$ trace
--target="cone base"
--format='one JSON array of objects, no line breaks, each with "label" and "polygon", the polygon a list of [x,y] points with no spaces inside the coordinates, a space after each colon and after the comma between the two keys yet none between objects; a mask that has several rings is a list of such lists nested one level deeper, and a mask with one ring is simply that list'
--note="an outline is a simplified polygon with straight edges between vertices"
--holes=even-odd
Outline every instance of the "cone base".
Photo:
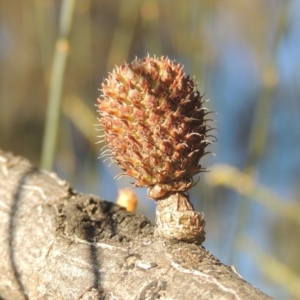
[{"label": "cone base", "polygon": [[186,194],[179,192],[173,193],[166,196],[157,201],[156,216],[156,222],[155,235],[169,239],[174,239],[183,241],[191,243],[202,244],[205,239],[205,232],[204,228],[205,224],[204,218],[204,214],[195,211]]}]

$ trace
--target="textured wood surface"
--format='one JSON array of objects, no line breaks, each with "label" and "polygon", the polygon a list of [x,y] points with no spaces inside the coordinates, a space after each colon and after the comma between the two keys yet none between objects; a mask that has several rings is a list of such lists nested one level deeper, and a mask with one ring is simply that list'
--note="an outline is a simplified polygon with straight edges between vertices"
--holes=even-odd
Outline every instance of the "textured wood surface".
[{"label": "textured wood surface", "polygon": [[72,190],[67,183],[53,174],[35,168],[25,159],[0,150],[0,295],[2,299],[65,299],[113,299],[117,300],[126,299],[211,299],[272,299],[245,281],[230,267],[223,264],[204,248],[196,245],[159,239],[153,236],[154,228],[144,216],[128,213],[123,208],[92,195],[81,195]]}]

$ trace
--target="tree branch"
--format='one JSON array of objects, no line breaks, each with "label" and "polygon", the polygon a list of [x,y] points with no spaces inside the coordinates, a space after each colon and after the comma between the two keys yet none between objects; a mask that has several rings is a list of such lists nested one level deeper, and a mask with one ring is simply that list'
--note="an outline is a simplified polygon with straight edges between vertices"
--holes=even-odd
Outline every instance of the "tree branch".
[{"label": "tree branch", "polygon": [[203,247],[182,242],[174,242],[153,237],[153,227],[144,216],[128,213],[122,208],[112,203],[104,201],[93,195],[81,195],[70,188],[67,182],[63,181],[53,174],[35,168],[25,159],[0,150],[0,286],[0,296],[4,299],[126,299],[262,299],[272,299],[244,281],[231,267],[224,265]]}]

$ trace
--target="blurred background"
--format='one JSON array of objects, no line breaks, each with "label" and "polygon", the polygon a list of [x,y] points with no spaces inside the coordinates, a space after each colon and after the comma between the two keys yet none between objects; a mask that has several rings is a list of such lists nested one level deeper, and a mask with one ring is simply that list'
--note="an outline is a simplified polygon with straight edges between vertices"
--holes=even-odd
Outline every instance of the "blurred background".
[{"label": "blurred background", "polygon": [[[217,114],[211,115],[218,130],[214,132],[219,140],[209,149],[216,154],[207,156],[200,163],[211,171],[200,175],[200,182],[189,192],[195,207],[205,213],[207,237],[204,246],[224,263],[232,265],[248,281],[276,299],[300,299],[300,61],[300,1],[258,0],[249,1],[233,0],[188,0],[117,0],[113,1],[95,0],[76,1],[72,0],[0,0],[0,148],[28,157],[34,164],[56,172],[80,192],[92,193],[110,201],[116,201],[119,189],[129,187],[133,179],[127,178],[116,181],[113,177],[121,172],[115,164],[111,166],[99,159],[101,144],[96,144],[100,139],[94,125],[98,123],[95,104],[103,80],[115,65],[147,55],[165,55],[184,65],[185,73],[194,76],[200,92],[209,100],[206,106]],[[155,214],[155,203],[147,198],[145,189],[133,189],[138,198],[137,212],[145,214],[154,222]]]}]

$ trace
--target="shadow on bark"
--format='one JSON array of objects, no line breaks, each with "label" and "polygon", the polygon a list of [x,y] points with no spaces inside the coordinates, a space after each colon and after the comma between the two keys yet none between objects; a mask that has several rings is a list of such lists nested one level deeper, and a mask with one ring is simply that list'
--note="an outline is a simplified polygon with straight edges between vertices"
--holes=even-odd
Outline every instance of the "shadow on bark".
[{"label": "shadow on bark", "polygon": [[38,170],[35,168],[31,168],[25,172],[21,177],[17,184],[17,188],[13,196],[13,200],[11,208],[9,226],[9,246],[10,252],[9,250],[11,264],[12,268],[16,281],[19,286],[20,290],[24,297],[24,299],[29,300],[19,272],[16,259],[17,259],[14,249],[14,241],[17,228],[18,213],[18,209],[20,205],[20,200],[22,197],[23,186],[24,186],[28,178]]},{"label": "shadow on bark", "polygon": [[[99,248],[96,243],[101,241],[104,237],[108,238],[112,238],[118,235],[117,225],[117,220],[115,220],[113,216],[115,212],[113,211],[114,205],[113,203],[103,202],[95,199],[91,196],[80,198],[75,206],[77,209],[77,214],[78,212],[76,223],[79,222],[78,227],[81,227],[84,235],[84,239],[89,242],[89,253],[91,269],[93,273],[94,281],[94,288],[96,288],[101,295],[103,291],[101,284],[101,252]],[[110,227],[108,231],[103,230],[106,226]],[[82,205],[86,208],[82,209]],[[109,231],[109,237],[107,235]]]},{"label": "shadow on bark", "polygon": [[[89,223],[84,227],[85,239],[91,244],[89,249],[90,253],[90,260],[93,273],[94,277],[94,286],[100,293],[102,292],[101,281],[101,274],[100,269],[101,267],[99,254],[99,250],[96,245],[97,240],[99,241],[97,222],[93,223]],[[116,221],[112,217],[113,213],[111,210],[114,204],[110,203],[104,203],[106,204],[101,203],[100,205],[101,209],[105,215],[105,223],[110,227],[111,237],[117,235]],[[95,200],[91,198],[90,201],[99,205],[99,202],[94,202]]]},{"label": "shadow on bark", "polygon": [[95,233],[95,227],[92,225],[84,228],[86,240],[90,242],[90,249],[89,247],[90,255],[90,261],[93,274],[94,278],[94,287],[99,291],[101,291],[101,280],[100,263],[98,255],[98,250],[94,243],[95,241],[96,234]]}]

